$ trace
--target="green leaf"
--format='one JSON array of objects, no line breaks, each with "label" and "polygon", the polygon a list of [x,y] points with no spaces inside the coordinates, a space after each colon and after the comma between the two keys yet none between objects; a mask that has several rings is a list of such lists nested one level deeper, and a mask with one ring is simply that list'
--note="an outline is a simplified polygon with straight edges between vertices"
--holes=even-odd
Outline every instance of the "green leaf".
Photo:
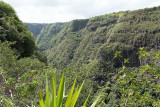
[{"label": "green leaf", "polygon": [[50,102],[49,93],[48,82],[47,75],[46,78],[46,94],[45,103],[45,107],[50,107]]},{"label": "green leaf", "polygon": [[69,106],[67,107],[74,107],[75,102],[76,104],[76,99],[78,91],[78,87],[77,87],[75,92],[71,100],[69,101],[71,102]]},{"label": "green leaf", "polygon": [[39,94],[40,100],[44,100],[43,99],[42,91],[40,89]]},{"label": "green leaf", "polygon": [[64,73],[61,79],[61,81],[59,87],[57,98],[57,107],[61,107],[63,101],[63,97],[64,87]]},{"label": "green leaf", "polygon": [[69,107],[69,104],[70,106],[72,96],[74,89],[76,81],[76,80],[75,78],[74,83],[71,89],[68,97],[67,98],[65,105],[65,107]]},{"label": "green leaf", "polygon": [[97,98],[90,107],[95,107],[98,102],[99,102],[100,98],[100,96],[97,97]]},{"label": "green leaf", "polygon": [[[73,95],[71,107],[74,107],[78,98],[80,93],[84,83],[84,81],[78,91],[76,90],[75,94]],[[77,88],[78,90],[78,87]]]},{"label": "green leaf", "polygon": [[[52,103],[51,107],[56,107],[56,101],[57,103],[56,96],[56,76],[53,78],[52,79],[53,84],[52,89],[53,87],[52,92]],[[54,80],[54,78],[55,78],[55,79]]]},{"label": "green leaf", "polygon": [[40,103],[40,107],[45,107],[44,101],[43,100],[39,100],[41,101],[38,103]]},{"label": "green leaf", "polygon": [[82,107],[86,107],[87,102],[90,96],[91,90],[85,102]]}]

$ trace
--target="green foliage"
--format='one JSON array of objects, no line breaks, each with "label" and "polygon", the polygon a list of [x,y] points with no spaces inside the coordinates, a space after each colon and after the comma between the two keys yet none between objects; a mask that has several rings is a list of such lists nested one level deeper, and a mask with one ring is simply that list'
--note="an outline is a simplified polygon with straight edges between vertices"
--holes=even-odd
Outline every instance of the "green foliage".
[{"label": "green foliage", "polygon": [[[141,66],[141,68],[135,71],[131,71],[126,68],[121,71],[122,76],[120,76],[117,82],[119,83],[119,88],[122,94],[121,98],[122,100],[121,106],[158,106],[160,105],[159,101],[160,103],[159,92],[160,94],[159,86],[159,82],[158,82],[160,78],[158,77],[159,75],[159,71],[160,67],[156,65],[155,64],[154,60],[152,60],[151,64],[148,64]],[[148,58],[148,56],[149,56],[154,59],[156,58],[154,57],[158,55],[156,54],[152,56],[146,51],[145,52],[144,48],[140,48],[139,54],[141,59],[143,57],[141,56]]]},{"label": "green foliage", "polygon": [[11,16],[15,15],[15,11],[14,10],[10,5],[5,3],[2,1],[0,1],[0,11],[1,15],[6,14],[4,15]]},{"label": "green foliage", "polygon": [[[41,107],[62,107],[63,103],[63,99],[65,96],[65,88],[64,73],[63,76],[62,76],[58,91],[58,93],[56,96],[56,78],[54,77],[53,76],[52,81],[51,92],[49,92],[48,80],[46,78],[46,94],[45,103],[44,103],[42,94],[41,90],[39,93],[40,97],[40,102],[39,102]],[[75,79],[72,87],[68,96],[66,100],[65,107],[74,107],[76,102],[78,98],[80,93],[83,86],[83,82],[79,89],[78,88],[77,86],[76,90],[75,87],[76,79]],[[85,107],[86,101],[87,103],[88,98],[87,98],[85,103],[84,103],[83,107]],[[75,92],[73,91],[75,90]]]},{"label": "green foliage", "polygon": [[[160,31],[159,17],[160,17],[159,11],[160,7],[133,11],[120,12],[91,18],[92,19],[80,20],[76,20],[66,23],[42,24],[43,25],[35,24],[27,24],[32,33],[35,34],[37,44],[41,51],[43,51],[47,56],[49,65],[58,68],[59,70],[46,66],[47,61],[45,56],[41,53],[38,52],[38,49],[35,44],[33,35],[28,31],[26,26],[20,21],[12,7],[5,3],[0,1],[0,71],[0,91],[2,102],[3,100],[2,106],[12,106],[13,104],[17,106],[29,106],[33,105],[37,106],[37,93],[40,89],[45,87],[44,84],[45,73],[49,73],[49,77],[56,73],[60,77],[64,67],[66,70],[66,93],[72,92],[68,95],[68,99],[63,98],[64,88],[64,80],[60,83],[60,87],[56,99],[56,80],[55,80],[50,92],[50,86],[46,85],[46,96],[45,103],[42,99],[42,93],[41,96],[41,105],[46,106],[54,104],[59,106],[63,105],[63,100],[65,100],[72,106],[76,106],[78,107],[82,105],[87,106],[92,105],[93,100],[96,99],[94,105],[97,103],[104,107],[109,106],[159,106],[159,64],[160,54],[151,54],[148,50],[152,52],[154,50],[159,49]],[[74,87],[69,91],[74,80],[75,75],[77,75],[76,81],[83,84],[83,89],[77,87],[74,94],[73,93]],[[136,54],[140,46],[145,48],[140,48],[139,55]],[[50,103],[50,99],[54,100],[57,103]],[[100,103],[101,96],[103,100],[103,103]],[[90,97],[87,96],[91,89]],[[82,83],[83,80],[86,80],[85,84]],[[88,102],[84,101],[87,97]],[[48,93],[54,93],[53,96]],[[57,82],[61,81],[57,78]],[[76,99],[78,95],[80,99]],[[81,94],[78,93],[82,90]],[[78,103],[75,104],[76,100]],[[47,84],[49,84],[49,80]],[[90,90],[88,90],[89,86]]]},{"label": "green foliage", "polygon": [[[40,85],[39,78],[41,78],[39,73],[43,71],[42,70],[45,65],[45,64],[41,62],[37,59],[27,58],[22,58],[18,60],[19,55],[18,55],[17,51],[13,50],[11,47],[14,43],[6,41],[6,42],[0,43],[0,84],[0,95],[5,96],[2,98],[7,98],[4,100],[2,100],[6,103],[13,102],[15,106],[29,105],[32,103],[28,100],[31,99],[33,99],[32,100],[36,98],[35,95],[38,94],[34,92],[38,89],[39,91],[38,86]],[[1,102],[2,106],[5,106],[5,104]],[[7,99],[11,99],[11,101],[9,100]]]},{"label": "green foliage", "polygon": [[137,54],[139,54],[139,59],[142,59],[142,57],[149,57],[149,54],[146,52],[147,48],[141,47]]},{"label": "green foliage", "polygon": [[[159,7],[155,7],[153,8],[144,9],[133,11],[128,11],[113,13],[105,15],[94,17],[89,19],[81,20],[75,20],[70,22],[64,23],[60,23],[48,24],[44,25],[36,39],[36,42],[41,51],[45,52],[48,59],[49,65],[50,65],[59,69],[62,69],[73,66],[78,68],[91,63],[95,60],[98,60],[102,65],[99,69],[106,69],[109,63],[116,62],[113,67],[120,67],[120,62],[114,61],[117,59],[113,59],[115,50],[122,51],[122,59],[129,58],[129,62],[124,65],[131,67],[138,67],[141,63],[139,60],[138,55],[136,54],[140,47],[148,47],[148,50],[152,48],[157,49],[159,45],[160,33],[159,29],[160,25],[159,17],[160,15],[159,11]],[[32,26],[34,30],[34,28],[35,24],[30,24],[29,27]],[[37,29],[36,25],[35,29]]]},{"label": "green foliage", "polygon": [[76,32],[84,28],[88,22],[88,19],[84,19],[86,20],[73,20],[70,24],[70,28],[72,32]]},{"label": "green foliage", "polygon": [[[69,66],[70,67],[74,66],[76,67],[80,67],[88,64],[95,60],[99,60],[104,65],[102,69],[106,69],[105,63],[114,61],[113,56],[116,50],[122,51],[122,55],[123,59],[129,58],[129,63],[125,66],[136,67],[140,65],[137,53],[140,47],[157,48],[159,43],[159,22],[159,13],[158,8],[160,7],[156,7],[153,9],[144,10],[128,11],[115,13],[99,16],[84,20],[76,20],[66,23],[60,23],[48,24],[44,25],[36,39],[36,42],[41,51],[45,52],[48,59],[49,65],[50,65],[59,69],[63,69]],[[119,67],[120,63],[118,61],[115,67]],[[30,24],[29,27],[34,27],[36,24]]]},{"label": "green foliage", "polygon": [[114,58],[121,58],[122,57],[121,53],[122,55],[122,51],[116,51],[114,55]]},{"label": "green foliage", "polygon": [[37,96],[36,90],[39,90],[39,85],[42,86],[44,85],[40,84],[39,79],[43,77],[41,74],[43,70],[48,69],[45,63],[47,62],[44,56],[40,60],[41,54],[37,52],[37,48],[35,44],[33,35],[28,31],[26,26],[22,23],[16,15],[16,14],[13,8],[9,5],[1,1],[0,2],[0,94],[2,103],[0,103],[0,106],[4,107],[15,106],[29,106],[34,103],[35,104],[36,104]]},{"label": "green foliage", "polygon": [[9,99],[4,96],[1,95],[0,98],[0,104],[6,107],[16,107],[14,103]]},{"label": "green foliage", "polygon": [[[160,100],[159,93],[160,93],[159,84],[159,71],[160,67],[158,61],[159,63],[159,51],[155,50],[150,52],[144,50],[144,48],[140,48],[139,55],[139,56],[143,56],[140,58],[146,59],[141,62],[146,61],[146,64],[144,64],[137,68],[129,67],[125,66],[125,65],[121,68],[119,68],[115,71],[118,71],[118,73],[113,75],[109,83],[108,81],[99,91],[98,96],[104,95],[103,100],[104,98],[104,104],[103,102],[102,107],[119,106],[123,106],[127,107],[134,106],[149,106],[158,107],[160,104],[159,105]],[[129,59],[125,59],[123,63],[128,62]],[[144,54],[145,52],[145,56]]]},{"label": "green foliage", "polygon": [[129,59],[124,59],[124,63],[127,64],[125,63],[129,63]]},{"label": "green foliage", "polygon": [[16,14],[13,8],[7,4],[1,1],[0,2],[0,40],[2,41],[6,41],[15,42],[15,44],[11,47],[14,48],[20,53],[21,57],[24,57],[33,55],[33,51],[34,52],[36,48],[33,35],[28,31],[26,26],[22,23],[16,15]]},{"label": "green foliage", "polygon": [[[145,59],[139,60],[137,53],[140,47],[147,47],[148,50],[153,49],[157,49],[159,45],[159,39],[160,35],[159,28],[159,11],[157,7],[156,9],[129,11],[114,13],[96,17],[90,19],[82,20],[76,20],[71,22],[65,23],[60,23],[48,24],[44,26],[41,30],[40,34],[36,37],[36,42],[41,51],[45,53],[48,59],[48,64],[53,67],[55,67],[60,70],[65,69],[72,69],[67,73],[66,85],[69,86],[71,85],[71,81],[73,81],[74,74],[78,74],[81,76],[77,77],[77,81],[87,80],[87,82],[82,90],[82,94],[79,96],[82,100],[87,97],[86,94],[88,92],[87,85],[93,90],[89,99],[88,103],[90,104],[100,89],[104,87],[107,81],[110,81],[109,89],[107,90],[106,101],[104,101],[108,106],[112,106],[117,105],[121,103],[121,90],[117,89],[118,85],[115,80],[117,79],[121,73],[118,74],[118,70],[123,72],[126,68],[134,71],[136,68],[131,67],[138,67],[141,65],[145,64]],[[113,58],[116,51],[121,51],[120,56],[119,58],[117,52],[117,58]],[[77,106],[81,106],[84,101],[78,101]],[[126,66],[122,68],[123,70],[119,70],[121,66]],[[102,106],[106,106],[103,103]]]},{"label": "green foliage", "polygon": [[17,63],[15,63],[18,57],[18,55],[16,51],[17,50],[12,50],[11,47],[14,43],[9,42],[7,41],[2,43],[0,40],[0,57],[1,61],[0,59],[0,65],[3,70],[7,72],[4,72],[5,75],[10,75],[10,77],[13,70],[14,72],[14,68],[16,64]]}]

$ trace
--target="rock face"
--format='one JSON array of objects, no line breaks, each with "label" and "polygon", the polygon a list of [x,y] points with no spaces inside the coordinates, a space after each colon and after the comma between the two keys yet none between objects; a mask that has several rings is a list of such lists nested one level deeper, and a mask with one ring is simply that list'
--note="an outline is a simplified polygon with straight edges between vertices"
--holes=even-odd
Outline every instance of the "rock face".
[{"label": "rock face", "polygon": [[[39,47],[41,51],[45,52],[48,58],[51,65],[60,68],[64,68],[68,66],[75,66],[80,67],[84,65],[90,64],[94,61],[100,62],[103,66],[107,62],[115,62],[114,65],[116,67],[120,67],[122,64],[124,58],[129,58],[130,63],[126,66],[136,67],[140,65],[137,53],[140,47],[147,47],[148,50],[153,49],[160,49],[160,19],[159,21],[160,13],[160,7],[155,7],[153,8],[149,8],[133,11],[129,11],[114,13],[83,20],[74,20],[70,22],[66,23],[59,23],[49,24],[43,25],[42,29],[39,29],[40,34],[36,36],[36,42]],[[113,58],[115,51],[122,51],[122,63]],[[34,26],[33,24],[26,24],[33,30],[29,29],[33,34],[38,34],[33,32]]]}]

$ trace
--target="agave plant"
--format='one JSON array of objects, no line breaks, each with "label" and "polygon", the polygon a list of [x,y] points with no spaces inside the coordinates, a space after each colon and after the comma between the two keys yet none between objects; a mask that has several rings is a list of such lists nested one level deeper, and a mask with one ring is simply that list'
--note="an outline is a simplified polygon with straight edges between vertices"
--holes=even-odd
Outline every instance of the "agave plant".
[{"label": "agave plant", "polygon": [[[44,102],[43,99],[42,93],[41,91],[39,92],[40,100],[40,107],[63,107],[61,106],[70,107],[74,107],[80,94],[81,90],[83,86],[84,82],[81,84],[80,88],[76,87],[78,88],[75,88],[76,79],[75,79],[72,87],[70,91],[66,101],[64,105],[63,104],[63,100],[65,96],[65,88],[64,75],[63,73],[60,84],[59,85],[58,93],[56,93],[56,77],[54,77],[52,78],[52,82],[51,91],[49,91],[48,82],[47,77],[46,80],[46,97]],[[89,94],[85,102],[82,107],[86,107],[85,106],[89,98],[90,94]],[[75,89],[75,93],[74,91]]]}]

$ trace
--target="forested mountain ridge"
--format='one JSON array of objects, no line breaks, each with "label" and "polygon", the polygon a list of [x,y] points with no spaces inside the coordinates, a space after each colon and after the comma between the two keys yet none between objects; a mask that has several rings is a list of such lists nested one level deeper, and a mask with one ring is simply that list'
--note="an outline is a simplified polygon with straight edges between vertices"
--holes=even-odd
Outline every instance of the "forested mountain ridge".
[{"label": "forested mountain ridge", "polygon": [[[90,87],[91,93],[90,101],[88,103],[88,107],[96,96],[103,99],[102,107],[125,106],[136,106],[160,106],[159,82],[160,83],[159,79],[160,77],[159,72],[160,66],[159,61],[160,35],[160,19],[159,21],[160,13],[160,7],[154,7],[152,8],[148,8],[132,11],[123,11],[95,17],[88,19],[74,20],[70,22],[64,23],[58,23],[48,24],[43,27],[39,34],[36,38],[36,43],[41,51],[47,56],[49,65],[63,71],[62,69],[67,69],[66,75],[69,81],[76,73],[79,82],[85,79],[85,85],[81,97],[78,101],[77,107],[78,107],[82,104],[82,100],[88,96],[84,93],[89,93],[88,87]],[[68,80],[67,84],[71,84]]]},{"label": "forested mountain ridge", "polygon": [[[137,53],[139,47],[148,47],[148,49],[154,48],[155,49],[159,49],[160,35],[160,22],[159,18],[160,14],[160,7],[154,7],[150,8],[142,9],[134,11],[127,11],[109,14],[95,17],[88,19],[78,20],[74,20],[70,22],[66,23],[57,23],[45,25],[41,30],[39,35],[36,38],[36,43],[41,51],[45,52],[51,65],[58,68],[64,68],[67,66],[80,66],[92,63],[93,61],[97,63],[98,62],[105,66],[106,61],[113,60],[113,55],[116,50],[120,50],[123,51],[123,58],[130,58],[130,64],[127,66],[139,66],[140,64]],[[119,67],[119,62],[116,62],[115,66]],[[32,24],[29,25],[32,26]]]},{"label": "forested mountain ridge", "polygon": [[[36,38],[27,30],[27,26],[22,23],[11,6],[0,0],[0,106],[5,107],[26,107],[33,106],[37,107],[41,106],[49,107],[51,99],[56,104],[61,106],[66,105],[74,107],[81,107],[85,103],[86,107],[100,105],[103,107],[111,107],[115,106],[122,107],[147,107],[151,106],[156,107],[160,106],[160,66],[159,37],[159,7],[152,8],[133,11],[120,12],[91,18],[92,19],[75,20],[65,23],[43,24],[27,24]],[[74,95],[72,97],[72,92],[74,92],[74,88],[72,88],[75,79],[77,80],[76,84],[78,85]],[[56,103],[56,82],[60,84]],[[48,66],[46,57],[39,51],[38,47],[46,54],[49,60],[49,66]],[[64,101],[70,99],[71,99],[68,104],[64,104]],[[85,102],[85,98],[89,99],[87,103]],[[62,82],[60,82],[60,77],[62,76]],[[65,89],[65,93],[60,93]],[[71,88],[71,94],[68,92]],[[46,94],[46,98],[42,97]],[[76,99],[79,97],[76,104]],[[38,98],[38,92],[40,96]],[[74,105],[72,102],[74,99]],[[53,96],[53,92],[54,92],[54,99]]]}]

